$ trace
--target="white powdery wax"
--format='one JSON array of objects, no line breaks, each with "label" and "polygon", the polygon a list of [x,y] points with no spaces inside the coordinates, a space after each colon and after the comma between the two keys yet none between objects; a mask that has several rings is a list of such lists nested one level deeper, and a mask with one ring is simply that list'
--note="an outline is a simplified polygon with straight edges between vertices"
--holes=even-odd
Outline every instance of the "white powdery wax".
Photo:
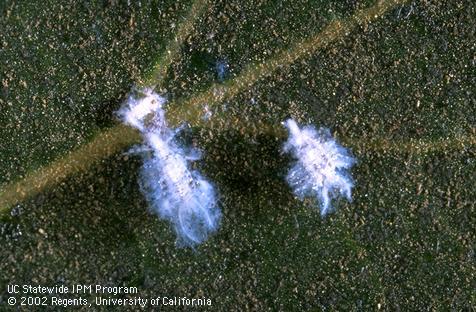
[{"label": "white powdery wax", "polygon": [[198,151],[191,149],[186,149],[178,145],[175,141],[176,131],[168,127],[165,118],[165,112],[163,106],[167,100],[150,89],[141,90],[144,96],[139,98],[130,96],[118,114],[125,123],[136,128],[141,132],[144,139],[144,145],[142,149],[152,152],[144,158],[144,162],[141,172],[140,183],[142,191],[145,195],[153,211],[157,212],[161,218],[170,221],[177,235],[177,245],[192,247],[205,241],[210,234],[218,229],[221,216],[214,187],[198,171],[190,169],[190,162],[197,159]]},{"label": "white powdery wax", "polygon": [[308,196],[315,196],[319,202],[321,215],[325,215],[332,210],[331,199],[336,198],[340,195],[351,201],[351,190],[353,186],[353,182],[348,171],[355,163],[355,159],[349,155],[348,150],[338,144],[332,137],[329,130],[322,128],[317,131],[314,127],[308,126],[300,128],[294,120],[289,119],[283,123],[289,132],[289,137],[284,146],[284,151],[291,153],[296,160],[292,167],[289,171],[286,179],[293,191],[301,200]]}]

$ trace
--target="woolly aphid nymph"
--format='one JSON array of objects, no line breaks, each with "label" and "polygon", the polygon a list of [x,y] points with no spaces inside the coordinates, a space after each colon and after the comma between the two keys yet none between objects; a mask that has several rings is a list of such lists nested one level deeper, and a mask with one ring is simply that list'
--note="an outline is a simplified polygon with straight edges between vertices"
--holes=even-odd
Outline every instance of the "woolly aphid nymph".
[{"label": "woolly aphid nymph", "polygon": [[284,143],[284,151],[292,154],[296,161],[292,166],[287,175],[286,179],[296,196],[302,200],[306,197],[311,196],[316,197],[322,217],[332,210],[331,200],[341,195],[351,202],[351,190],[353,186],[353,181],[348,171],[356,161],[349,153],[348,150],[337,143],[332,137],[328,129],[322,128],[318,130],[311,126],[308,126],[300,128],[294,120],[289,119],[283,123],[288,130],[289,134],[288,140]]},{"label": "woolly aphid nymph", "polygon": [[188,246],[193,247],[205,241],[209,235],[218,229],[221,215],[217,202],[217,198],[214,186],[209,182],[196,170],[191,169],[191,162],[197,159],[197,150],[180,146],[175,139],[177,131],[168,127],[163,106],[167,100],[149,89],[144,89],[141,97],[130,96],[118,114],[125,123],[138,129],[144,138],[144,145],[138,150],[146,151],[140,177],[141,189],[149,203],[152,210],[158,213],[160,217],[171,223],[177,235],[177,245],[182,246]]}]

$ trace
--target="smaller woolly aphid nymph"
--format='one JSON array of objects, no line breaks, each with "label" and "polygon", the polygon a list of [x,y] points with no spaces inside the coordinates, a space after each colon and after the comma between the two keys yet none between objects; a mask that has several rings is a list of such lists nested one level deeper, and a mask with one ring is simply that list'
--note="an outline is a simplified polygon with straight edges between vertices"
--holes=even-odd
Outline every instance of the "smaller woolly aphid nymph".
[{"label": "smaller woolly aphid nymph", "polygon": [[331,200],[341,195],[351,201],[351,190],[353,186],[352,180],[348,171],[356,161],[344,147],[340,146],[332,137],[329,130],[322,128],[318,130],[311,126],[308,126],[300,128],[294,120],[288,119],[284,124],[289,132],[289,137],[284,146],[284,151],[292,153],[296,161],[288,172],[287,181],[294,192],[301,200],[308,196],[315,196],[319,202],[321,215],[325,215],[332,210]]},{"label": "smaller woolly aphid nymph", "polygon": [[190,163],[198,158],[199,153],[195,150],[182,147],[176,142],[175,138],[177,131],[168,127],[166,122],[164,109],[165,99],[149,89],[144,89],[142,97],[130,96],[118,114],[125,123],[139,129],[146,143],[137,150],[147,151],[141,173],[140,182],[141,188],[153,211],[157,212],[160,217],[171,222],[178,237],[177,242],[179,246],[194,246],[206,240],[209,234],[217,230],[221,216],[214,187],[197,171],[191,169]]}]

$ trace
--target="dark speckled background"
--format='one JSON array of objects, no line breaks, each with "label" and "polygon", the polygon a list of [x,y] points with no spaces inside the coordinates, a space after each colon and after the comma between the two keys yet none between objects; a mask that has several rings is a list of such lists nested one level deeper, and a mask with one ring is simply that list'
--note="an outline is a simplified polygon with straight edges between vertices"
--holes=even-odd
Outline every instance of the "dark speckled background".
[{"label": "dark speckled background", "polygon": [[[223,104],[224,112],[215,124],[227,123],[227,118],[258,118],[277,124],[288,116],[329,128],[351,148],[358,161],[352,172],[356,183],[353,202],[338,201],[337,212],[322,220],[311,201],[301,202],[295,199],[283,179],[290,160],[279,153],[283,139],[264,134],[243,133],[238,129],[194,128],[191,137],[205,151],[203,160],[196,164],[218,186],[224,219],[220,231],[195,251],[176,248],[170,226],[149,213],[136,181],[141,159],[117,154],[14,207],[0,224],[0,310],[7,310],[7,284],[91,284],[137,286],[142,297],[167,296],[207,297],[213,300],[213,310],[417,310],[474,310],[476,305],[476,178],[475,139],[449,148],[434,148],[425,153],[413,148],[379,149],[360,143],[377,139],[388,142],[437,141],[459,137],[474,138],[476,131],[476,6],[474,1],[412,1],[396,7],[374,22],[354,29],[351,33],[291,65],[284,67]],[[88,1],[3,1],[0,7],[0,188],[89,141],[94,134],[117,123],[113,114],[137,80],[152,66],[190,6],[190,1]],[[249,64],[268,59],[276,51],[289,48],[296,41],[314,35],[335,19],[347,19],[357,10],[374,5],[374,1],[217,1],[212,2],[181,49],[180,59],[174,63],[162,89],[171,100],[190,96],[219,82],[214,63],[225,59],[231,68],[225,80],[232,80]]]}]

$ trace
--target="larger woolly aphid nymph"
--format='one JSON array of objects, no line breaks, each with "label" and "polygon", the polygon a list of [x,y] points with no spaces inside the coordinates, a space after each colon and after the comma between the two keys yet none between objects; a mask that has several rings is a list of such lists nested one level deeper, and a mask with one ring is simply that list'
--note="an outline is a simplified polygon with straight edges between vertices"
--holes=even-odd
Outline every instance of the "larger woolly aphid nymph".
[{"label": "larger woolly aphid nymph", "polygon": [[190,162],[197,159],[198,153],[192,149],[185,149],[178,144],[175,139],[177,131],[168,127],[166,122],[164,109],[165,99],[149,89],[141,90],[143,96],[139,97],[130,96],[118,113],[121,118],[125,123],[139,129],[144,139],[144,145],[140,150],[150,151],[145,154],[140,180],[141,188],[150,204],[152,210],[158,213],[160,217],[171,222],[178,237],[177,244],[183,246],[194,246],[206,240],[209,234],[217,230],[221,216],[217,203],[216,193],[213,186],[196,170],[191,169]]},{"label": "larger woolly aphid nymph", "polygon": [[335,198],[341,195],[345,197],[350,201],[353,184],[352,180],[348,171],[355,162],[355,160],[344,147],[340,146],[332,137],[329,130],[321,128],[317,131],[314,127],[310,126],[300,128],[294,120],[290,119],[283,123],[289,132],[289,137],[284,146],[284,150],[291,153],[296,160],[292,167],[289,171],[287,177],[287,181],[293,190],[295,195],[302,199],[307,196],[315,196],[319,202],[321,215],[325,215],[332,210],[331,199]]}]

